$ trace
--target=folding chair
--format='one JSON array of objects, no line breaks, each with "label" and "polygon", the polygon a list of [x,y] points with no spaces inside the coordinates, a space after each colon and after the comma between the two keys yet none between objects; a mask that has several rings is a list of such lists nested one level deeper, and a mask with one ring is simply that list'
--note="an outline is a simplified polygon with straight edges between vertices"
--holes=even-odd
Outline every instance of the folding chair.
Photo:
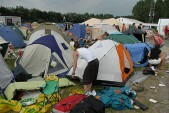
[{"label": "folding chair", "polygon": [[40,89],[41,93],[44,94],[45,102],[43,103],[44,107],[46,104],[51,104],[52,105],[56,104],[56,102],[60,101],[59,90],[59,78],[54,75],[49,75],[45,77],[46,85],[41,88]]}]

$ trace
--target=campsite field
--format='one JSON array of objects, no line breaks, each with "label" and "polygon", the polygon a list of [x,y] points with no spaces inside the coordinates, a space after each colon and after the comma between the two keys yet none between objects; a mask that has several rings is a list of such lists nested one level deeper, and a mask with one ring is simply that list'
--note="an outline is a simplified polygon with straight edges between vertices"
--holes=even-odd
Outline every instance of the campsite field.
[{"label": "campsite field", "polygon": [[[144,111],[140,109],[128,110],[124,110],[120,111],[111,109],[113,108],[108,108],[106,109],[106,113],[169,113],[169,77],[169,73],[166,73],[167,70],[169,70],[169,62],[167,62],[166,62],[163,69],[162,70],[158,70],[159,73],[158,76],[153,76],[155,75],[150,76],[142,82],[141,83],[144,87],[144,91],[142,92],[137,92],[137,100],[139,100],[139,101],[149,107],[148,108],[148,109]],[[78,82],[76,82],[76,86],[68,87],[61,90],[61,93],[63,97],[69,96],[68,95],[72,90],[77,89],[82,89],[82,85]],[[162,49],[163,52],[169,55],[169,40],[165,40],[165,45]],[[93,86],[93,89],[98,90],[100,90],[104,87],[102,86]],[[142,72],[143,68],[136,68],[135,70],[137,73]],[[153,103],[149,101],[149,99],[153,99],[158,101],[157,103]],[[159,84],[162,83],[166,85],[164,87],[160,87]],[[152,40],[147,39],[147,41],[152,43]],[[150,87],[152,86],[156,88],[155,89],[151,89]],[[169,59],[167,60],[169,61]],[[133,76],[135,76],[134,74]]]},{"label": "campsite field", "polygon": [[[120,111],[111,109],[113,108],[108,108],[106,109],[106,113],[169,113],[169,77],[169,73],[166,73],[167,70],[169,70],[169,64],[168,62],[164,65],[164,69],[160,70],[158,70],[159,72],[158,76],[150,76],[145,80],[142,83],[142,84],[144,87],[144,91],[142,92],[137,92],[137,100],[138,100],[147,106],[148,106],[148,109],[144,111],[140,110],[142,109],[134,110],[124,110]],[[81,86],[80,82],[75,81],[76,85],[74,86],[67,87],[60,89],[60,93],[63,98],[69,95],[72,90],[76,90],[83,89],[82,84]],[[165,40],[165,45],[162,49],[162,51],[169,54],[169,40]],[[93,86],[93,89],[97,90],[101,90],[104,86]],[[13,62],[15,61],[10,61],[8,60],[7,62],[10,68],[14,67],[13,66]],[[157,103],[153,103],[149,101],[149,99],[153,99],[158,101]],[[140,72],[144,69],[142,68],[139,68],[135,69],[135,71]],[[162,83],[166,85],[164,87],[160,87],[159,84]],[[151,89],[150,87],[152,86],[156,88],[155,89]],[[150,40],[149,40],[147,41],[152,41]],[[14,113],[12,112],[11,112],[9,113]]]}]

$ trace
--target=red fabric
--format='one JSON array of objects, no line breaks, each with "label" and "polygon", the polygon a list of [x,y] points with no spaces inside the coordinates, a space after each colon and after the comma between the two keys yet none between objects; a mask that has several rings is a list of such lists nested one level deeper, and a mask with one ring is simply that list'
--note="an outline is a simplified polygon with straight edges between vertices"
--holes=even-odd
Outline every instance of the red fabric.
[{"label": "red fabric", "polygon": [[160,44],[158,45],[164,44],[164,42],[161,37],[157,36],[155,36],[154,41],[155,44]]},{"label": "red fabric", "polygon": [[169,29],[167,25],[164,30],[164,33],[167,34]]},{"label": "red fabric", "polygon": [[72,95],[67,97],[63,99],[58,103],[54,106],[54,109],[58,110],[56,111],[66,112],[70,111],[74,106],[86,98],[88,96],[81,94],[74,94],[76,95]]}]

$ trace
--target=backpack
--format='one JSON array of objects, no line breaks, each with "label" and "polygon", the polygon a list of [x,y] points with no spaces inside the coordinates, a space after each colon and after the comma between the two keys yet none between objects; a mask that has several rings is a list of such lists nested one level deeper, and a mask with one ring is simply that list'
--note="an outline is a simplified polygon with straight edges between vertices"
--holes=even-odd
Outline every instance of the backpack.
[{"label": "backpack", "polygon": [[103,103],[99,100],[94,97],[94,96],[91,95],[89,96],[85,99],[79,103],[75,106],[73,108],[70,112],[71,113],[105,113],[105,108]]},{"label": "backpack", "polygon": [[155,70],[154,72],[151,67],[147,67],[143,70],[143,74],[147,75],[152,74],[154,75],[155,74]]},{"label": "backpack", "polygon": [[88,96],[81,94],[74,94],[76,95],[72,95],[67,97],[63,99],[55,105],[53,109],[53,113],[69,113],[72,108],[77,104],[86,98]]}]

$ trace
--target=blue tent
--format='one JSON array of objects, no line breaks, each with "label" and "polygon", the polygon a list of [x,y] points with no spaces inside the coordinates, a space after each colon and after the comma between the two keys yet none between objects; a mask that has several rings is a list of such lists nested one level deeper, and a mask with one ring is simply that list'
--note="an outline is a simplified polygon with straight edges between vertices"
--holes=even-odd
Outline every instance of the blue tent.
[{"label": "blue tent", "polygon": [[134,65],[134,67],[143,67],[148,65],[148,56],[147,58],[148,53],[153,46],[151,44],[143,43],[139,43],[135,44],[124,44],[124,45],[129,52]]},{"label": "blue tent", "polygon": [[74,24],[70,30],[69,29],[68,33],[71,32],[72,32],[74,36],[78,37],[78,39],[83,38],[85,38],[86,26],[85,25],[75,24]]},{"label": "blue tent", "polygon": [[19,35],[13,30],[9,27],[4,25],[0,24],[0,36],[5,40],[11,43],[12,43],[12,44],[14,47],[15,48],[25,47],[27,45],[23,42],[23,38]]}]

